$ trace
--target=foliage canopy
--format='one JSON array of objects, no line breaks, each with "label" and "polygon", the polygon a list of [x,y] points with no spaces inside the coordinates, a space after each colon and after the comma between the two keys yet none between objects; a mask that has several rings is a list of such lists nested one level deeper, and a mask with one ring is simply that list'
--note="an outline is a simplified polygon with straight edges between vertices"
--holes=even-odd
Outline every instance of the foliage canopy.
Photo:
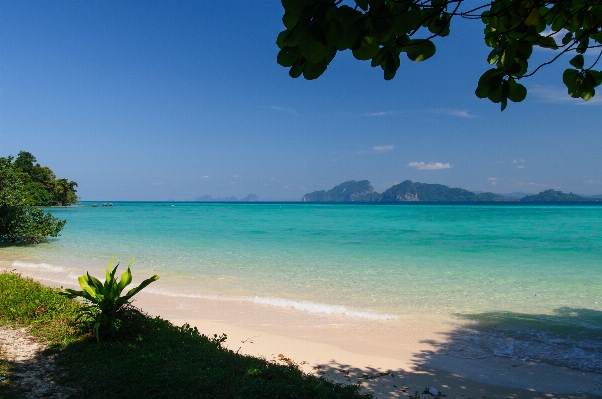
[{"label": "foliage canopy", "polygon": [[[437,50],[431,39],[450,35],[450,23],[454,18],[479,19],[484,23],[484,43],[492,48],[487,60],[493,67],[481,75],[475,94],[480,98],[487,98],[505,109],[508,101],[519,102],[525,99],[528,90],[519,81],[533,75],[542,67],[555,61],[564,54],[575,54],[564,73],[562,79],[571,97],[588,100],[595,96],[595,88],[602,83],[602,72],[594,69],[600,58],[602,51],[594,61],[586,64],[583,54],[589,49],[602,48],[602,0],[494,0],[489,2],[475,3],[464,0],[281,0],[284,8],[283,23],[286,29],[278,35],[277,44],[280,48],[277,59],[279,64],[290,68],[289,75],[295,79],[302,75],[307,79],[315,79],[322,75],[338,51],[351,50],[357,60],[371,60],[371,67],[381,66],[386,80],[393,79],[401,63],[400,56],[403,52],[411,61],[420,62],[433,56]],[[559,53],[548,61],[530,70],[529,61],[535,46],[555,50]]]},{"label": "foliage canopy", "polygon": [[38,207],[31,205],[24,184],[20,178],[19,171],[12,162],[12,157],[0,157],[0,242],[21,243],[32,243],[39,242],[42,237],[57,237],[66,222],[54,217],[49,213]]}]

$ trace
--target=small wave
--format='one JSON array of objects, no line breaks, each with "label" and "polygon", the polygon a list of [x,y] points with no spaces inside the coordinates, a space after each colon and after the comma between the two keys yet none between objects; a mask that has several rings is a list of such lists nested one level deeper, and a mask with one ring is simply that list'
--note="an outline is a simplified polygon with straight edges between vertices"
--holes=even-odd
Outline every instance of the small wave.
[{"label": "small wave", "polygon": [[348,316],[355,317],[377,320],[397,319],[397,315],[385,314],[380,314],[373,312],[351,310],[341,305],[329,305],[316,303],[305,301],[300,302],[292,300],[271,297],[269,298],[256,297],[252,300],[255,303],[287,308],[291,308],[298,310],[314,313],[336,314],[340,314]]},{"label": "small wave", "polygon": [[64,268],[59,266],[56,266],[44,263],[34,263],[18,261],[14,261],[12,265],[12,266],[19,267],[29,268],[50,270],[55,272],[59,272],[64,270]]},{"label": "small wave", "polygon": [[341,305],[330,305],[310,302],[308,301],[298,301],[274,297],[225,297],[213,295],[190,294],[182,293],[174,293],[164,289],[149,289],[145,292],[175,297],[204,299],[228,301],[247,302],[251,302],[256,304],[267,305],[284,308],[291,308],[296,310],[314,313],[335,314],[374,320],[384,320],[397,319],[398,316],[390,314],[381,314],[374,312],[351,310]]}]

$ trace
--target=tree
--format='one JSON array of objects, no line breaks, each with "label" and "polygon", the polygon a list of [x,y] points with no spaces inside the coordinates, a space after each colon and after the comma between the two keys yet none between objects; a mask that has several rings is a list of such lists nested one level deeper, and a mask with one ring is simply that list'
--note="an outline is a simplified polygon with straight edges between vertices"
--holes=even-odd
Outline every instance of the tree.
[{"label": "tree", "polygon": [[[493,0],[479,5],[467,0],[354,0],[355,7],[343,4],[343,0],[281,0],[284,8],[283,22],[286,29],[278,35],[277,44],[280,48],[277,59],[280,65],[290,68],[289,73],[294,79],[302,75],[309,80],[320,77],[339,51],[351,50],[357,60],[371,60],[372,67],[381,66],[386,80],[393,79],[401,63],[400,56],[403,52],[411,61],[420,62],[434,56],[436,48],[431,39],[450,35],[450,23],[453,18],[479,19],[485,24],[484,35],[485,44],[492,48],[487,60],[493,67],[480,76],[475,94],[480,98],[487,98],[495,103],[501,103],[502,112],[506,107],[508,101],[519,102],[525,99],[528,91],[519,81],[527,78],[565,54],[576,54],[569,62],[572,67],[564,70],[563,81],[571,97],[588,100],[594,97],[596,87],[602,83],[602,72],[594,69],[601,57],[602,50],[593,63],[586,65],[583,55],[588,49],[602,48],[602,0]],[[535,46],[559,51],[556,56],[530,70],[528,62]]]},{"label": "tree", "polygon": [[49,213],[38,207],[30,205],[27,200],[26,192],[18,171],[12,161],[12,157],[0,157],[0,242],[21,243],[36,243],[47,236],[56,237],[67,222],[54,217]]},{"label": "tree", "polygon": [[70,205],[78,201],[75,188],[78,183],[64,179],[57,179],[53,171],[49,168],[36,163],[36,159],[30,152],[21,151],[13,163],[20,179],[25,184],[24,189],[26,193],[27,202],[31,205],[42,206],[51,206],[58,205],[65,206]]}]

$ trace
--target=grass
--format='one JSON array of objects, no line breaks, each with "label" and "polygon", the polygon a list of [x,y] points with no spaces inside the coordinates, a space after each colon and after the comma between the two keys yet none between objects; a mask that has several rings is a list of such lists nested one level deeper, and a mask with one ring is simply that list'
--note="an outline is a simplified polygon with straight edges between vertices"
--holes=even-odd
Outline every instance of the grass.
[{"label": "grass", "polygon": [[[344,386],[304,373],[294,364],[280,364],[236,353],[223,347],[226,335],[208,337],[187,325],[178,327],[160,318],[153,318],[134,308],[128,308],[120,333],[110,339],[97,343],[88,326],[76,323],[75,319],[81,306],[79,302],[58,295],[57,291],[11,273],[0,274],[0,323],[31,327],[32,334],[49,342],[48,352],[56,355],[56,365],[66,372],[56,382],[63,386],[76,389],[75,397],[96,398],[322,398],[356,399],[372,397],[358,392],[358,386]],[[10,377],[0,383],[0,398],[21,398],[10,393],[13,382],[10,362],[0,361],[0,374]]]}]

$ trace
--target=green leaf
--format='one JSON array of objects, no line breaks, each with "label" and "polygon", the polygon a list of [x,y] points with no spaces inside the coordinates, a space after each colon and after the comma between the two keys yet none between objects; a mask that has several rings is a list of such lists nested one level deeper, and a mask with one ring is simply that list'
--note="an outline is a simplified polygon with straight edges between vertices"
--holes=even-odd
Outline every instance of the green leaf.
[{"label": "green leaf", "polygon": [[160,278],[158,275],[155,275],[145,280],[137,287],[130,289],[124,297],[120,298],[120,300],[122,299],[126,301],[128,300],[147,286]]},{"label": "green leaf", "polygon": [[476,90],[475,91],[476,96],[479,98],[484,98],[488,97],[489,87],[487,86],[478,86]]},{"label": "green leaf", "polygon": [[121,276],[118,285],[117,283],[116,295],[120,295],[124,288],[130,284],[132,280],[132,276],[131,272],[130,267],[133,261],[133,259],[132,259],[126,270]]},{"label": "green leaf", "polygon": [[387,41],[390,39],[392,32],[392,26],[388,19],[382,18],[373,17],[371,20],[371,35],[378,41]]},{"label": "green leaf", "polygon": [[541,47],[545,48],[558,49],[558,46],[554,38],[550,36],[542,36],[538,37],[538,42],[540,46]]},{"label": "green leaf", "polygon": [[571,59],[569,62],[572,66],[578,69],[582,69],[584,65],[584,56],[579,54]]},{"label": "green leaf", "polygon": [[326,56],[328,54],[328,50],[321,41],[316,38],[314,32],[310,32],[308,29],[304,29],[301,34],[299,40],[299,47],[301,54],[308,61],[312,63],[317,63],[323,60]]},{"label": "green leaf", "polygon": [[278,48],[282,48],[286,46],[285,40],[289,33],[289,31],[288,30],[284,30],[278,34],[278,37],[276,37],[276,46],[278,46]]},{"label": "green leaf", "polygon": [[414,8],[406,11],[395,17],[393,21],[392,28],[393,33],[400,35],[409,33],[419,27],[423,19],[423,13],[419,8]]},{"label": "green leaf", "polygon": [[563,76],[563,81],[566,86],[569,87],[575,84],[575,82],[579,75],[579,71],[572,69],[569,68],[564,71]]},{"label": "green leaf", "polygon": [[488,56],[487,59],[490,65],[492,65],[496,63],[499,59],[504,50],[504,46],[498,46],[491,51]]},{"label": "green leaf", "polygon": [[110,260],[108,264],[106,269],[106,273],[105,280],[108,281],[110,280],[111,276],[111,271],[115,268],[113,267],[116,255],[114,255]]},{"label": "green leaf", "polygon": [[562,44],[565,45],[566,45],[571,42],[573,38],[573,34],[572,32],[568,32],[563,38],[562,40]]},{"label": "green leaf", "polygon": [[303,71],[303,75],[305,79],[309,80],[313,80],[317,78],[323,74],[327,68],[328,63],[323,61],[322,62],[316,63],[306,62]]},{"label": "green leaf", "polygon": [[434,44],[429,40],[424,40],[419,43],[420,44],[404,47],[404,49],[406,52],[409,59],[416,62],[421,62],[433,56],[436,52],[436,48]]},{"label": "green leaf", "polygon": [[289,75],[293,78],[298,78],[303,72],[304,65],[306,61],[304,57],[300,57],[290,69],[289,71]]},{"label": "green leaf", "polygon": [[527,90],[522,84],[518,83],[513,79],[508,79],[509,86],[509,90],[508,97],[511,101],[516,102],[521,102],[525,99],[527,94]]},{"label": "green leaf", "polygon": [[300,17],[300,13],[298,12],[292,12],[288,11],[283,14],[282,20],[284,25],[287,29],[291,29],[295,27],[299,21]]},{"label": "green leaf", "polygon": [[592,87],[588,87],[583,89],[580,96],[583,100],[588,101],[594,97],[595,95],[595,89]]},{"label": "green leaf", "polygon": [[380,48],[376,40],[370,36],[366,36],[362,41],[361,46],[357,49],[352,51],[354,57],[359,60],[367,60],[371,59],[379,53]]},{"label": "green leaf", "polygon": [[277,58],[277,62],[282,66],[286,67],[290,67],[294,64],[301,54],[298,47],[283,47],[279,52]]}]

